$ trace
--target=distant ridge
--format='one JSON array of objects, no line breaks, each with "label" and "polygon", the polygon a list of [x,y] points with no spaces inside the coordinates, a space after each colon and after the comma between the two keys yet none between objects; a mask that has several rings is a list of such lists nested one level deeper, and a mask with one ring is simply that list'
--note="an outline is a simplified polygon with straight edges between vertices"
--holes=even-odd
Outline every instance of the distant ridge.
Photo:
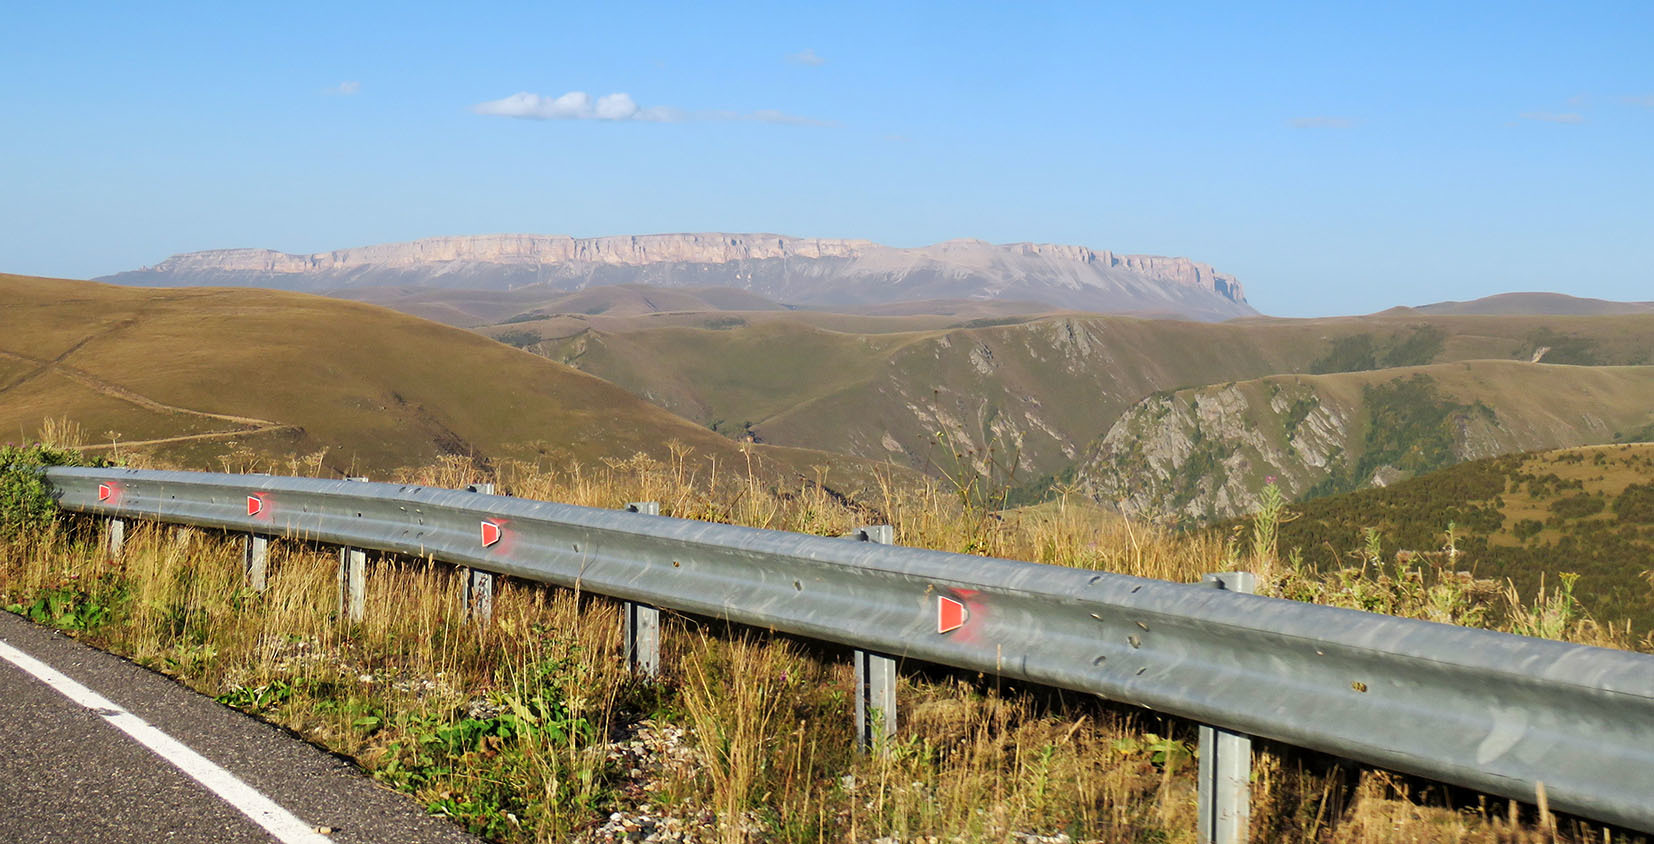
[{"label": "distant ridge", "polygon": [[426,287],[501,291],[533,284],[564,292],[611,284],[736,288],[789,305],[860,306],[928,299],[1013,299],[1047,304],[1056,308],[1214,320],[1256,315],[1236,278],[1186,258],[1123,254],[1071,245],[1020,243],[996,245],[974,240],[955,240],[917,248],[894,248],[863,240],[797,238],[771,234],[698,233],[579,238],[556,235],[490,235],[434,238],[303,255],[260,249],[213,250],[173,256],[154,266],[104,277],[100,281],[141,286],[251,286],[315,292],[350,290],[366,287]]},{"label": "distant ridge", "polygon": [[1654,302],[1624,302],[1571,296],[1564,294],[1544,292],[1514,292],[1485,297],[1468,301],[1447,301],[1409,308],[1397,308],[1392,311],[1437,315],[1578,315],[1585,316],[1654,313]]}]

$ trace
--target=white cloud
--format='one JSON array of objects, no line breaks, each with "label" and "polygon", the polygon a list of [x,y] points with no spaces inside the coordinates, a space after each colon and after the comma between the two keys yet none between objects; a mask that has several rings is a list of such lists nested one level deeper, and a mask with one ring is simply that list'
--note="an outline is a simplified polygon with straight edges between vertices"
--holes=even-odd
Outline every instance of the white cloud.
[{"label": "white cloud", "polygon": [[1580,113],[1570,112],[1553,113],[1549,112],[1529,112],[1518,115],[1525,120],[1562,124],[1580,124],[1585,122],[1585,118]]},{"label": "white cloud", "polygon": [[598,98],[593,113],[597,119],[610,120],[619,120],[630,119],[639,112],[638,107],[628,93],[614,93]]},{"label": "white cloud", "polygon": [[325,94],[346,96],[357,94],[361,88],[361,83],[358,81],[345,81],[323,90]]},{"label": "white cloud", "polygon": [[[474,105],[472,110],[479,114],[486,115],[546,120],[557,119],[595,119],[596,114],[591,97],[584,92],[575,91],[553,98],[527,92],[522,92],[500,99]],[[618,95],[610,95],[604,100],[609,100]],[[626,100],[630,102],[629,96],[621,94]]]},{"label": "white cloud", "polygon": [[1287,122],[1294,128],[1307,129],[1344,129],[1354,127],[1355,121],[1349,118],[1328,116],[1295,117]]},{"label": "white cloud", "polygon": [[671,123],[700,120],[749,121],[798,126],[826,126],[830,123],[768,109],[748,113],[729,111],[690,112],[666,106],[640,107],[628,93],[611,93],[594,99],[585,92],[573,91],[554,98],[529,92],[523,92],[472,106],[471,111],[481,115],[540,120],[577,120],[628,121]]},{"label": "white cloud", "polygon": [[787,55],[786,58],[789,62],[796,64],[813,67],[818,67],[826,64],[826,59],[820,56],[811,48],[807,48],[799,52]]},{"label": "white cloud", "polygon": [[1627,103],[1640,106],[1654,108],[1654,94],[1649,95],[1631,96],[1623,98]]}]

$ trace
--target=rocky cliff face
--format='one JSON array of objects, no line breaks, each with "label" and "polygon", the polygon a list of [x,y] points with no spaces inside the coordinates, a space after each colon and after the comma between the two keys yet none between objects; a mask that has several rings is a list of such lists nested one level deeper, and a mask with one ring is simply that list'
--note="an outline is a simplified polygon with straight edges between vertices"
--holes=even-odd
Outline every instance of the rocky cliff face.
[{"label": "rocky cliff face", "polygon": [[1245,514],[1258,508],[1262,487],[1273,480],[1290,499],[1383,485],[1463,461],[1514,452],[1608,442],[1646,416],[1648,403],[1654,401],[1654,368],[1545,366],[1503,361],[1478,361],[1358,373],[1316,376],[1286,375],[1158,393],[1141,400],[1117,421],[1077,466],[1076,478],[1089,495],[1133,515],[1199,521]]},{"label": "rocky cliff face", "polygon": [[1139,403],[1110,429],[1078,472],[1083,489],[1095,499],[1115,504],[1130,515],[1198,521],[1244,514],[1257,508],[1262,486],[1272,477],[1290,499],[1298,497],[1326,478],[1350,447],[1351,428],[1360,408],[1338,400],[1328,400],[1312,387],[1300,382],[1259,392],[1250,385],[1229,384],[1153,395]]},{"label": "rocky cliff face", "polygon": [[303,255],[256,249],[217,250],[174,256],[159,264],[98,280],[127,284],[263,286],[316,292],[372,286],[404,286],[501,289],[538,283],[561,291],[614,283],[736,287],[792,304],[831,306],[874,304],[925,299],[1021,299],[1059,308],[1186,317],[1213,320],[1254,314],[1237,279],[1185,258],[1118,254],[1077,246],[1025,243],[994,245],[970,239],[912,249],[891,248],[868,241],[798,238],[766,234],[699,233],[585,238],[545,235],[497,235],[437,238]]},{"label": "rocky cliff face", "polygon": [[708,264],[793,257],[803,258],[852,257],[875,244],[863,241],[806,239],[766,235],[728,235],[715,233],[624,236],[579,239],[554,235],[491,235],[429,238],[405,243],[375,245],[308,255],[296,255],[261,249],[213,250],[174,256],[142,272],[183,273],[211,271],[311,274],[358,270],[371,267],[403,269],[433,264],[458,262],[527,265],[585,263],[630,266],[675,262]]}]

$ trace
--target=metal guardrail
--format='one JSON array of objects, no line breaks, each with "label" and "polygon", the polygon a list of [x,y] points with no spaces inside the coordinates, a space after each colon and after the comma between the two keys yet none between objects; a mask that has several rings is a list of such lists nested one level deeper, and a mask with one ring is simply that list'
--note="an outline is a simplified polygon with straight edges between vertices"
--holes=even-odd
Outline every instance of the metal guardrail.
[{"label": "metal guardrail", "polygon": [[407,485],[277,477],[56,467],[45,472],[63,509],[77,513],[164,521],[430,557],[457,565],[828,641],[896,658],[914,659],[1094,694],[1207,724],[1519,800],[1645,832],[1654,832],[1654,656],[1574,645],[1115,574]]}]

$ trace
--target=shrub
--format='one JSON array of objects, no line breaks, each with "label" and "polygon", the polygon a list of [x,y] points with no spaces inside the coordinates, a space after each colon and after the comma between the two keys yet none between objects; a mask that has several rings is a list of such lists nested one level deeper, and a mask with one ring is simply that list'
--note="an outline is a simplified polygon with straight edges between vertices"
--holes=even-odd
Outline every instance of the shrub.
[{"label": "shrub", "polygon": [[1517,539],[1524,542],[1541,532],[1544,526],[1541,522],[1533,519],[1523,519],[1514,524],[1513,533]]},{"label": "shrub", "polygon": [[543,338],[536,332],[528,330],[510,330],[498,334],[494,339],[502,343],[519,348],[526,348],[540,342]]},{"label": "shrub", "polygon": [[1654,482],[1645,484],[1630,484],[1616,499],[1614,506],[1615,514],[1620,521],[1634,523],[1654,524]]},{"label": "shrub", "polygon": [[35,443],[18,446],[9,444],[0,449],[0,540],[11,541],[45,529],[56,514],[55,500],[42,474],[43,468],[55,466],[107,466],[112,464],[104,458],[89,458],[78,452]]},{"label": "shrub", "polygon": [[1604,499],[1583,492],[1552,501],[1549,508],[1554,514],[1567,519],[1585,518],[1601,512],[1607,507]]}]

